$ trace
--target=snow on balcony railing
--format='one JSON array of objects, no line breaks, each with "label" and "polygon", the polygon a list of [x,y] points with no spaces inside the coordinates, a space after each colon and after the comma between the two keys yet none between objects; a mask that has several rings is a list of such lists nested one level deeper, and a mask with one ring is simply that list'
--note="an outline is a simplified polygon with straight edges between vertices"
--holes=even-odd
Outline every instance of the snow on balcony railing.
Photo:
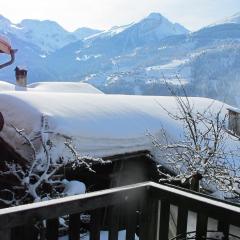
[{"label": "snow on balcony railing", "polygon": [[[90,214],[90,222],[88,227],[90,239],[92,240],[102,239],[107,239],[111,240],[122,239],[123,235],[118,232],[124,229],[126,234],[123,239],[132,240],[136,239],[145,240],[168,239],[170,236],[177,235],[177,239],[187,239],[187,231],[191,230],[190,239],[206,239],[208,232],[211,234],[211,239],[218,236],[223,236],[222,240],[235,233],[239,235],[240,219],[240,206],[215,199],[202,194],[195,193],[150,182],[137,184],[105,190],[53,200],[8,208],[0,210],[0,232],[1,240],[22,240],[48,239],[55,240],[59,239],[59,232],[59,220],[61,216],[69,216],[65,224],[69,226],[68,230],[69,240],[86,239],[80,233],[80,227],[86,226],[79,213]],[[171,221],[175,214],[175,229],[170,233],[169,228]],[[101,235],[101,230],[107,231],[109,234]],[[216,231],[212,227],[215,220]],[[216,232],[221,233],[221,235],[216,235]],[[42,226],[43,232],[39,226]],[[195,218],[191,217],[195,214]]]}]

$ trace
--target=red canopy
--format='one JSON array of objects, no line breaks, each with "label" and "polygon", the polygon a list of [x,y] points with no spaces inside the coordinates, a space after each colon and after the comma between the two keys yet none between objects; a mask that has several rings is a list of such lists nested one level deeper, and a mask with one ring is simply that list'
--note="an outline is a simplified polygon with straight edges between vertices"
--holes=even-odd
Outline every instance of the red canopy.
[{"label": "red canopy", "polygon": [[10,54],[11,48],[10,44],[4,39],[1,37],[0,38],[0,53],[3,53]]}]

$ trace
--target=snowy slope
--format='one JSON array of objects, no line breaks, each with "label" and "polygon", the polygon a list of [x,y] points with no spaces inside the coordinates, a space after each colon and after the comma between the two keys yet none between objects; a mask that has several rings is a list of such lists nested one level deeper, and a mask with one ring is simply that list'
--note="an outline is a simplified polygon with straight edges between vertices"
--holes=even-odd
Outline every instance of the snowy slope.
[{"label": "snowy slope", "polygon": [[240,12],[237,13],[231,16],[217,22],[211,25],[212,26],[226,24],[240,24]]},{"label": "snowy slope", "polygon": [[18,38],[22,40],[35,45],[41,49],[44,54],[47,54],[65,46],[73,42],[78,40],[100,32],[101,31],[93,29],[87,28],[80,28],[73,32],[69,32],[62,27],[57,23],[53,21],[45,20],[41,21],[39,20],[27,19],[23,20],[19,23],[15,24],[6,18],[0,15],[0,34],[8,35],[9,34],[13,35]]},{"label": "snowy slope", "polygon": [[84,40],[82,39],[87,38],[93,35],[97,34],[101,32],[101,30],[94,29],[85,27],[81,27],[83,28],[79,28],[73,32],[73,36],[74,35],[78,38],[76,39]]},{"label": "snowy slope", "polygon": [[22,36],[20,33],[20,35],[23,39],[35,44],[40,47],[45,52],[50,52],[62,47],[72,42],[77,40],[77,38],[69,33],[69,32],[65,30],[59,25],[55,22],[47,20],[43,21],[25,19],[27,20],[20,21],[22,22],[18,25],[24,29],[22,29],[23,33]]},{"label": "snowy slope", "polygon": [[[159,45],[161,40],[167,36],[177,36],[180,34],[184,34],[189,31],[177,24],[172,23],[160,14],[154,13],[138,22],[118,27],[113,27],[112,29],[94,35],[81,41],[73,43],[58,50],[55,53],[51,54],[47,60],[49,65],[53,66],[54,71],[59,73],[59,79],[61,79],[63,75],[67,75],[71,79],[78,80],[88,73],[90,74],[100,72],[104,74],[109,71],[116,69],[115,63],[117,63],[119,58],[124,57],[129,54],[135,54],[133,52],[140,50],[145,47],[150,48],[148,47],[154,48]],[[132,57],[132,61],[137,65],[141,64],[141,58],[137,59],[137,55]],[[128,67],[132,67],[132,62],[129,66],[128,62],[123,62],[124,66]],[[61,59],[61,61],[57,61],[57,59]]]},{"label": "snowy slope", "polygon": [[17,24],[12,23],[7,19],[0,15],[0,34],[11,34],[20,39],[29,43],[34,44],[40,48],[43,52],[47,53],[53,51],[66,45],[78,39],[76,37],[65,30],[59,25],[55,22],[46,20],[47,21],[33,20],[29,20],[31,19],[24,20]]},{"label": "snowy slope", "polygon": [[132,23],[127,25],[121,26],[116,26],[108,30],[95,35],[88,38],[89,40],[101,38],[106,38],[124,34],[126,38],[127,36],[135,39],[138,40],[137,38],[147,41],[147,37],[156,38],[156,40],[169,36],[181,34],[185,34],[189,32],[188,30],[179,24],[175,23],[172,23],[159,13],[151,13],[151,14],[142,20],[136,23]]}]

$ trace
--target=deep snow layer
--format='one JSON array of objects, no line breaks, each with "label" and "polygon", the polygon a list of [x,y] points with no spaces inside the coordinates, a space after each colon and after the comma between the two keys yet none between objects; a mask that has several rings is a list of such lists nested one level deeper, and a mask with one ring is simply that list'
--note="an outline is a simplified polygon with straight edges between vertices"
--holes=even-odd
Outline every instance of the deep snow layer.
[{"label": "deep snow layer", "polygon": [[75,82],[40,82],[29,84],[26,88],[20,87],[10,83],[4,81],[0,81],[0,92],[3,91],[25,91],[48,92],[67,92],[82,93],[86,93],[102,94],[104,93],[91,85],[87,83]]},{"label": "deep snow layer", "polygon": [[[6,141],[16,148],[18,152],[27,157],[23,150],[22,141],[13,128],[12,125],[19,129],[23,129],[30,138],[40,130],[42,114],[48,117],[49,131],[71,137],[79,153],[92,156],[99,157],[141,150],[152,149],[151,138],[146,134],[149,132],[155,136],[159,136],[160,130],[163,128],[167,130],[169,135],[178,138],[182,131],[182,127],[180,123],[172,119],[163,108],[167,109],[172,112],[177,112],[177,106],[174,97],[138,96],[94,94],[89,94],[62,92],[11,91],[5,92],[0,92],[0,111],[3,115],[5,122],[4,128],[0,134]],[[206,98],[190,98],[190,100],[200,112],[207,108],[214,101]],[[217,111],[222,107],[222,103],[215,101],[211,108]],[[58,152],[65,151],[63,145],[59,144]]]}]

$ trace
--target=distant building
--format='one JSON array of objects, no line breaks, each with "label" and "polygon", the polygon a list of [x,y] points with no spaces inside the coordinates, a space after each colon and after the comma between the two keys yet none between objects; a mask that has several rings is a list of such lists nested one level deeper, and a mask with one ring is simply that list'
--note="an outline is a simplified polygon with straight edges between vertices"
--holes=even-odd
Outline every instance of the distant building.
[{"label": "distant building", "polygon": [[235,108],[228,108],[228,114],[229,118],[228,125],[228,129],[234,133],[232,134],[238,135],[236,136],[240,136],[240,110],[239,110]]}]

